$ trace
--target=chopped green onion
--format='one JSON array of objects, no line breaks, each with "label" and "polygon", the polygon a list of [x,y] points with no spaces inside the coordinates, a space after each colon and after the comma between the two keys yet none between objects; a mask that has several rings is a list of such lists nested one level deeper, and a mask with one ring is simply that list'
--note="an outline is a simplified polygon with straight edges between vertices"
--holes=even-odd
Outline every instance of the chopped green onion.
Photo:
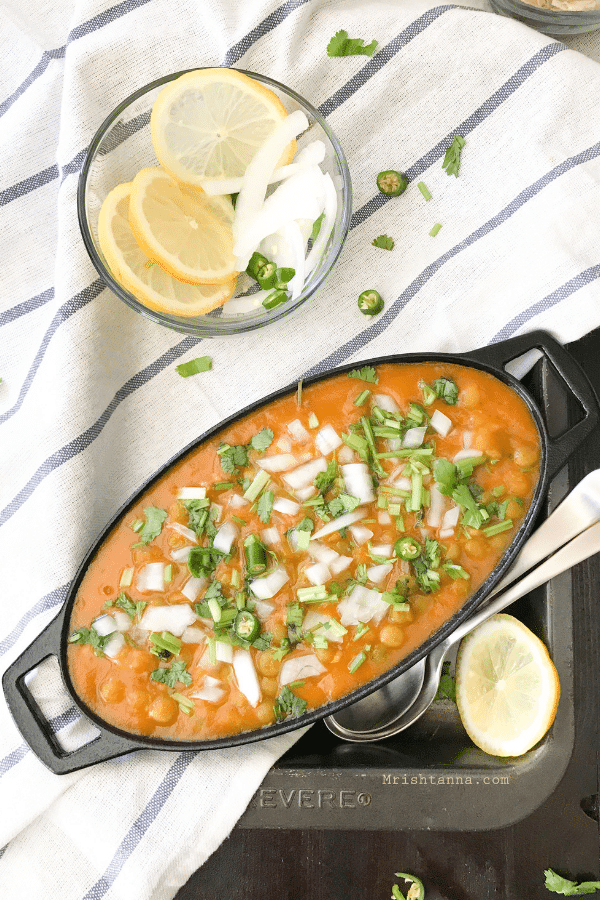
[{"label": "chopped green onion", "polygon": [[131,586],[133,579],[134,571],[134,567],[130,568],[127,568],[123,570],[119,584],[120,587],[127,587]]},{"label": "chopped green onion", "polygon": [[455,580],[460,579],[469,579],[469,575],[460,565],[452,563],[445,563],[443,566],[444,569],[451,578]]},{"label": "chopped green onion", "polygon": [[241,575],[239,570],[235,568],[231,570],[231,576],[230,583],[233,588],[239,588],[241,583]]},{"label": "chopped green onion", "polygon": [[438,234],[441,229],[442,225],[439,222],[434,224],[429,233],[429,235],[434,237]]},{"label": "chopped green onion", "polygon": [[365,623],[359,623],[357,627],[356,631],[353,637],[353,641],[357,641],[366,634],[369,630],[369,626]]},{"label": "chopped green onion", "polygon": [[316,586],[297,589],[297,597],[300,602],[321,602],[327,599],[328,595],[327,589],[325,585],[316,585]]},{"label": "chopped green onion", "polygon": [[319,421],[317,417],[313,412],[309,416],[308,424],[311,429],[317,428],[319,425]]},{"label": "chopped green onion", "polygon": [[167,564],[164,569],[163,578],[165,583],[170,583],[173,578],[173,564]]},{"label": "chopped green onion", "polygon": [[244,540],[244,547],[247,571],[251,575],[259,575],[266,571],[267,566],[266,559],[266,549],[256,534],[250,534]]},{"label": "chopped green onion", "polygon": [[177,702],[181,711],[188,715],[191,715],[194,708],[193,702],[187,697],[177,692],[173,692],[171,695],[173,699]]},{"label": "chopped green onion", "polygon": [[380,294],[376,290],[369,289],[361,293],[358,298],[358,304],[359,308],[364,315],[371,316],[379,314],[384,309],[384,301]]},{"label": "chopped green onion", "polygon": [[405,191],[409,181],[405,173],[394,170],[384,170],[377,175],[377,186],[380,192],[388,196],[399,196]]},{"label": "chopped green onion", "polygon": [[360,653],[356,655],[353,659],[348,665],[348,670],[353,674],[365,661],[367,657],[365,652],[361,651]]},{"label": "chopped green onion", "polygon": [[499,534],[512,529],[513,525],[513,520],[508,518],[500,522],[482,529],[482,533],[489,537]]},{"label": "chopped green onion", "polygon": [[213,597],[208,600],[208,606],[209,610],[214,622],[217,623],[221,622],[222,611],[220,606],[216,598]]},{"label": "chopped green onion", "polygon": [[143,519],[134,519],[130,524],[130,528],[136,533],[140,532],[144,525],[145,524]]},{"label": "chopped green onion", "polygon": [[302,379],[298,381],[297,390],[297,405],[299,408],[302,404],[302,399],[303,383]]},{"label": "chopped green onion", "polygon": [[208,371],[212,369],[212,359],[206,355],[202,357],[199,357],[185,363],[180,364],[176,366],[176,370],[179,375],[185,378],[200,373]]},{"label": "chopped green onion", "polygon": [[256,475],[244,493],[243,498],[251,502],[255,501],[258,497],[262,490],[266,487],[270,480],[270,474],[264,470],[262,468]]},{"label": "chopped green onion", "polygon": [[365,389],[358,395],[354,401],[354,405],[357,407],[363,406],[370,395],[372,391]]},{"label": "chopped green onion", "polygon": [[161,634],[155,633],[151,633],[149,638],[150,642],[153,646],[151,650],[156,656],[156,651],[166,651],[174,655],[178,655],[181,650],[181,640],[167,631],[163,631]]},{"label": "chopped green onion", "polygon": [[418,188],[421,193],[427,202],[432,199],[432,195],[423,181],[419,181],[417,185]]}]

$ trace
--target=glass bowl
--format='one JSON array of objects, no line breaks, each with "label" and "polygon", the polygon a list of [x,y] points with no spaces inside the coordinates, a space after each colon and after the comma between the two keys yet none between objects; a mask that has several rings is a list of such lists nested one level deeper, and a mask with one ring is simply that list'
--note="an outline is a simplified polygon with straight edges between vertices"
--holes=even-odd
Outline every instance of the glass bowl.
[{"label": "glass bowl", "polygon": [[[150,135],[150,117],[153,104],[164,85],[182,75],[184,71],[171,74],[140,88],[117,106],[102,124],[90,144],[79,179],[77,201],[79,222],[83,240],[92,262],[106,285],[127,305],[153,321],[177,331],[202,337],[240,333],[264,326],[289,314],[308,300],[325,281],[339,256],[349,229],[352,204],[352,191],[349,170],[342,148],[325,120],[314,107],[294,91],[265,76],[243,70],[238,70],[264,84],[277,95],[289,113],[299,109],[305,112],[310,126],[298,139],[298,151],[313,140],[321,140],[327,150],[320,168],[330,174],[336,189],[338,201],[336,219],[328,244],[317,266],[308,277],[300,295],[268,311],[261,305],[244,312],[234,313],[220,308],[208,314],[188,317],[159,312],[147,307],[117,281],[111,272],[100,248],[98,237],[98,218],[102,204],[109,191],[119,184],[130,181],[142,167],[158,165]],[[251,281],[243,274],[239,279],[235,297],[245,296]]]},{"label": "glass bowl", "polygon": [[600,29],[600,9],[582,10],[573,10],[567,11],[549,8],[542,8],[520,0],[490,0],[490,4],[494,12],[514,18],[548,36],[560,39],[590,32]]}]

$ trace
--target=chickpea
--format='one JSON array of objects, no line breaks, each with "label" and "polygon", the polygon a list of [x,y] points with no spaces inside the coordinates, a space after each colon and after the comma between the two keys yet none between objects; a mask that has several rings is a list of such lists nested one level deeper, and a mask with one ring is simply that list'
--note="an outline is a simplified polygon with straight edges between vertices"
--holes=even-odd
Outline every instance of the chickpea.
[{"label": "chickpea", "polygon": [[274,678],[278,673],[281,665],[279,661],[275,659],[272,653],[268,650],[257,654],[256,663],[259,673],[270,678]]},{"label": "chickpea", "polygon": [[538,461],[538,451],[536,447],[524,445],[526,446],[521,446],[515,449],[513,456],[515,462],[519,467],[526,468],[535,465]]},{"label": "chickpea", "polygon": [[272,701],[267,701],[267,700],[260,703],[255,710],[256,716],[259,722],[263,725],[269,724],[269,723],[274,721],[275,717]]},{"label": "chickpea", "polygon": [[150,672],[155,666],[154,661],[148,657],[148,654],[141,650],[130,647],[124,661],[128,668],[129,668],[135,672]]},{"label": "chickpea", "polygon": [[407,624],[413,621],[414,616],[411,610],[404,611],[402,610],[392,609],[388,615],[389,621],[395,624]]},{"label": "chickpea", "polygon": [[400,647],[404,642],[404,629],[398,625],[392,624],[385,624],[380,631],[380,642],[387,647]]},{"label": "chickpea", "polygon": [[468,384],[460,390],[459,396],[459,400],[462,405],[468,408],[474,408],[480,403],[480,393],[478,387],[473,384]]},{"label": "chickpea", "polygon": [[133,714],[137,716],[146,712],[148,706],[149,698],[148,694],[145,690],[139,689],[133,689],[128,692],[127,701],[129,707]]},{"label": "chickpea", "polygon": [[525,473],[521,472],[516,466],[508,468],[504,475],[504,482],[509,493],[519,497],[527,495],[531,488],[531,477]]},{"label": "chickpea", "polygon": [[452,596],[458,600],[463,600],[468,596],[471,590],[471,585],[470,580],[465,579],[457,579],[447,586],[447,591],[450,596]]},{"label": "chickpea", "polygon": [[121,679],[114,676],[111,676],[99,687],[99,693],[103,700],[108,703],[117,703],[123,700],[125,696],[125,686]]},{"label": "chickpea", "polygon": [[508,503],[506,509],[506,516],[514,520],[519,519],[522,514],[523,509],[519,503],[516,500],[512,499]]},{"label": "chickpea", "polygon": [[478,537],[476,538],[472,538],[467,541],[464,548],[467,555],[473,559],[484,559],[488,553],[488,547],[486,541],[482,538]]},{"label": "chickpea", "polygon": [[148,713],[151,718],[159,724],[164,725],[172,724],[178,716],[178,703],[168,695],[162,695],[153,700],[148,709]]},{"label": "chickpea", "polygon": [[278,643],[287,638],[287,627],[282,623],[276,623],[269,629],[273,635],[273,639]]},{"label": "chickpea", "polygon": [[460,548],[457,542],[446,544],[446,551],[445,556],[447,561],[452,562],[456,561],[460,555]]},{"label": "chickpea", "polygon": [[377,646],[373,648],[371,654],[373,661],[380,662],[386,660],[389,654],[389,650],[385,647]]},{"label": "chickpea", "polygon": [[279,685],[277,679],[273,678],[263,677],[260,681],[261,690],[264,695],[268,697],[276,697],[279,691]]},{"label": "chickpea", "polygon": [[335,652],[335,650],[330,647],[326,648],[316,648],[314,652],[318,659],[324,664],[330,663],[333,659]]}]

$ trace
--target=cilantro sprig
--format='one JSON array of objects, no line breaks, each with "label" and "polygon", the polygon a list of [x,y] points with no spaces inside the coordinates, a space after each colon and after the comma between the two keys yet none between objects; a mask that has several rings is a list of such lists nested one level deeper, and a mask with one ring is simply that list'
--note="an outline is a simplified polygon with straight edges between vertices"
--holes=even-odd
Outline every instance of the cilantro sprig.
[{"label": "cilantro sprig", "polygon": [[350,39],[346,30],[339,30],[330,40],[327,46],[327,55],[330,57],[340,57],[356,55],[361,55],[372,56],[378,44],[377,40],[372,40],[367,46],[361,38]]},{"label": "cilantro sprig", "polygon": [[375,369],[371,366],[365,366],[361,368],[353,370],[349,373],[348,377],[349,377],[364,381],[368,383],[379,384],[379,379]]},{"label": "cilantro sprig", "polygon": [[160,534],[164,520],[167,518],[167,512],[155,506],[151,506],[144,509],[146,519],[139,532],[139,541],[131,546],[135,548],[146,546]]},{"label": "cilantro sprig", "polygon": [[465,144],[465,139],[460,135],[456,133],[452,142],[446,151],[442,165],[448,175],[453,175],[458,178],[462,150]]},{"label": "cilantro sprig", "polygon": [[594,893],[600,889],[600,881],[588,881],[579,883],[565,878],[559,875],[551,869],[546,869],[544,873],[545,875],[545,887],[550,891],[566,896],[579,896]]},{"label": "cilantro sprig", "polygon": [[378,248],[384,249],[390,251],[394,248],[394,240],[389,236],[385,234],[381,234],[372,241],[372,245]]}]

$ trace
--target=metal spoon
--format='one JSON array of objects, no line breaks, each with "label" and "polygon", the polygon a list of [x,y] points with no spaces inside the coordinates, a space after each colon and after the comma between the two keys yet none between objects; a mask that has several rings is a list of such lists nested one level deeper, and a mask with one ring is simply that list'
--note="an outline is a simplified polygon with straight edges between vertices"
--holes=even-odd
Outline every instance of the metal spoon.
[{"label": "metal spoon", "polygon": [[[477,625],[550,579],[600,550],[600,470],[594,470],[580,482],[526,542],[510,570],[489,596],[498,599],[486,603],[447,638],[433,649],[429,655],[379,690],[324,720],[328,729],[339,738],[355,742],[381,740],[407,728],[423,715],[435,698],[443,663],[450,649]],[[507,591],[507,587],[555,551],[553,556]]]}]

